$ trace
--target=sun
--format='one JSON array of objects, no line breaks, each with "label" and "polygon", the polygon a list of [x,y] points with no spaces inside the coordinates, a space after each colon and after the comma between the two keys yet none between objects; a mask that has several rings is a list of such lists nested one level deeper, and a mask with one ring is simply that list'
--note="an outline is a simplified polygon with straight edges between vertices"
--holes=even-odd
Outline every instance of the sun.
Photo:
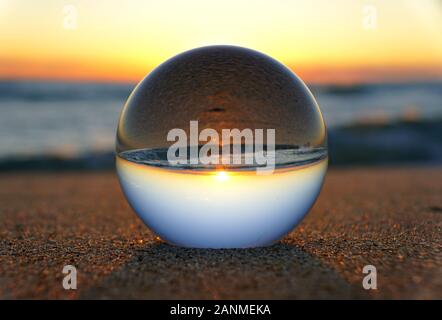
[{"label": "sun", "polygon": [[229,180],[230,178],[229,174],[227,172],[223,171],[219,171],[215,173],[215,179],[220,182],[224,182]]}]

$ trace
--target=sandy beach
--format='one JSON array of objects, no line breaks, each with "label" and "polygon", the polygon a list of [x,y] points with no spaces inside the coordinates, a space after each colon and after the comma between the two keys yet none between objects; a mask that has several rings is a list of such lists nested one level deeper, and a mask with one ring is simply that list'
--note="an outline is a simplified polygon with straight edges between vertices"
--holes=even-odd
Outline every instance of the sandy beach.
[{"label": "sandy beach", "polygon": [[[42,298],[47,299],[134,298],[151,299],[249,299],[335,298],[442,299],[442,256],[441,252],[442,204],[442,168],[399,167],[395,168],[374,168],[330,169],[317,203],[303,222],[281,242],[269,247],[237,250],[204,250],[177,248],[164,243],[153,235],[141,222],[127,204],[121,192],[115,175],[111,172],[0,173],[0,299]],[[362,268],[368,264],[376,266],[378,274],[378,290],[367,291],[362,288]],[[63,265],[75,265],[78,271],[78,289],[69,291],[62,289]]]}]

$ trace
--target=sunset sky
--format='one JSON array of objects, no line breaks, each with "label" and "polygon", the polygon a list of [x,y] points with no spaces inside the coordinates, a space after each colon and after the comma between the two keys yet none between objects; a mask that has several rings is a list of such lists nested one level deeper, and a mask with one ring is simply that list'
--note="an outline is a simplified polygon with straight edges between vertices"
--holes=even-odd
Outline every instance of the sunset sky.
[{"label": "sunset sky", "polygon": [[379,81],[442,79],[442,1],[420,0],[336,0],[275,0],[227,0],[219,1],[201,0],[113,1],[76,0],[68,1],[44,0],[35,1],[19,0],[0,0],[0,78],[7,78],[124,81],[137,82],[156,66],[167,59],[183,51],[201,46],[215,44],[232,44],[248,47],[266,53],[284,63],[308,82],[334,82],[343,83]]}]

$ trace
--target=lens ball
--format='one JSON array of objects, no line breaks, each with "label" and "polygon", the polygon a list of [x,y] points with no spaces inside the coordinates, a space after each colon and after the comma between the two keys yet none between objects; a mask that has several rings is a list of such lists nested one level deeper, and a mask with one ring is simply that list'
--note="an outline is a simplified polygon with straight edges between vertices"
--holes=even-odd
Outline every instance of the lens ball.
[{"label": "lens ball", "polygon": [[282,64],[268,56],[253,50],[232,46],[208,46],[184,52],[161,64],[136,86],[125,104],[119,120],[116,145],[117,172],[125,196],[136,213],[153,232],[169,243],[182,246],[204,248],[242,248],[269,245],[280,239],[294,228],[310,210],[320,191],[327,167],[327,152],[326,129],[319,107],[310,91],[300,78]]}]

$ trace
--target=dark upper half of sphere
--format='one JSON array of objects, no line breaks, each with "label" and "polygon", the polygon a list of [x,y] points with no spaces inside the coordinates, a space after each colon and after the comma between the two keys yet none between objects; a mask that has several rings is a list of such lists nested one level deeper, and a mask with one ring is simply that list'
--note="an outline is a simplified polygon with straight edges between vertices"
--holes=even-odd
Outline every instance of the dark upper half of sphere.
[{"label": "dark upper half of sphere", "polygon": [[326,133],[322,116],[313,96],[303,82],[285,66],[266,55],[249,49],[232,46],[210,46],[191,50],[175,56],[158,67],[139,83],[130,96],[122,112],[118,126],[117,141],[117,152],[135,149],[168,147],[172,142],[167,142],[167,133],[174,128],[179,128],[189,132],[189,121],[198,120],[200,131],[207,127],[217,130],[221,136],[221,129],[276,129],[276,145],[290,145],[319,147],[326,145]]}]

